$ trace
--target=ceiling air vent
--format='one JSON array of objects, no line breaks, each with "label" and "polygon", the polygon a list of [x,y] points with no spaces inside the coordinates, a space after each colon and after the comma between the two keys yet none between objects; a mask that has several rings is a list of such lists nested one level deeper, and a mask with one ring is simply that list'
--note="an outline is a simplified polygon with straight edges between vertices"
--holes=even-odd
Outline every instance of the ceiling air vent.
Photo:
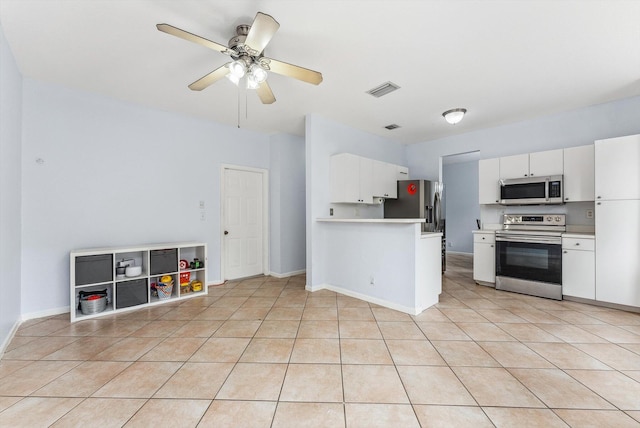
[{"label": "ceiling air vent", "polygon": [[393,130],[399,128],[400,128],[400,126],[396,124],[391,124],[384,127],[385,128],[389,130]]},{"label": "ceiling air vent", "polygon": [[391,82],[387,82],[380,85],[379,86],[368,91],[366,92],[373,96],[377,98],[381,97],[394,91],[400,88],[399,86]]}]

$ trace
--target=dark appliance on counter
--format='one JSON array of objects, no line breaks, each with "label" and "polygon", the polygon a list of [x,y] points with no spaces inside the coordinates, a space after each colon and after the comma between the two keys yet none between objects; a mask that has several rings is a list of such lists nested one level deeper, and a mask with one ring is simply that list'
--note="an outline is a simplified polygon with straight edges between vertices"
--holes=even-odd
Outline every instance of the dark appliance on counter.
[{"label": "dark appliance on counter", "polygon": [[566,219],[564,214],[526,215],[504,214],[503,219],[503,229],[496,231],[496,289],[515,292],[558,300],[562,300],[562,264],[561,235],[566,229]]},{"label": "dark appliance on counter", "polygon": [[549,176],[531,177],[499,180],[500,190],[500,204],[505,205],[561,204],[564,202],[563,197],[563,175],[557,175],[553,176]]},{"label": "dark appliance on counter", "polygon": [[424,218],[426,222],[422,224],[422,232],[442,232],[442,270],[444,273],[446,266],[446,252],[445,219],[443,213],[443,183],[425,180],[401,180],[397,182],[397,199],[386,199],[384,203],[384,218]]}]

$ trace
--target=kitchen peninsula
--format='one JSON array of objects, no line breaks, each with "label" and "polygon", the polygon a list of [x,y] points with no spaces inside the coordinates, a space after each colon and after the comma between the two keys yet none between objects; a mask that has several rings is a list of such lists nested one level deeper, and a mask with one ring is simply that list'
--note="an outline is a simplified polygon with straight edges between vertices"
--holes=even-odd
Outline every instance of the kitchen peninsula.
[{"label": "kitchen peninsula", "polygon": [[318,218],[318,223],[324,251],[320,256],[321,284],[306,287],[310,291],[326,289],[410,314],[417,315],[427,308],[437,303],[442,289],[441,266],[441,241],[442,233],[421,233],[421,225],[425,219],[378,219]]}]

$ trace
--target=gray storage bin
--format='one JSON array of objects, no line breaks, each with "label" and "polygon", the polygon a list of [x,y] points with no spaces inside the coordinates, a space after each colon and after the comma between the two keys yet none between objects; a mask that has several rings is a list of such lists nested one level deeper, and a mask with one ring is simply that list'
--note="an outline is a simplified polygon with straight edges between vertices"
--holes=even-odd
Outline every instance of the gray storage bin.
[{"label": "gray storage bin", "polygon": [[113,258],[112,254],[100,255],[80,256],[75,258],[75,285],[83,285],[97,283],[108,282],[113,280]]},{"label": "gray storage bin", "polygon": [[164,249],[162,250],[154,250],[150,251],[150,274],[154,275],[177,272],[178,268],[178,258],[177,249]]},{"label": "gray storage bin", "polygon": [[116,309],[119,309],[144,304],[148,302],[148,296],[147,279],[139,279],[136,280],[120,282],[116,284]]}]

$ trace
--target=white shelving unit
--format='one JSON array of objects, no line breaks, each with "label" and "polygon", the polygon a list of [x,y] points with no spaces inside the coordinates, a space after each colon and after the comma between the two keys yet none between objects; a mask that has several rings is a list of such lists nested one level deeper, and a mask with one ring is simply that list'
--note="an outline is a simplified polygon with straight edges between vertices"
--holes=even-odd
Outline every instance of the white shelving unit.
[{"label": "white shelving unit", "polygon": [[[125,247],[100,248],[75,250],[70,253],[70,316],[71,322],[98,317],[124,311],[132,310],[182,299],[206,295],[208,291],[206,268],[208,264],[206,243],[186,242],[184,243],[167,243]],[[80,292],[103,292],[107,293],[107,306],[103,311],[91,314],[83,314],[79,307],[80,299]],[[174,281],[172,292],[168,299],[160,299],[151,286],[160,282],[160,278],[169,275]],[[132,277],[116,275],[116,267],[121,260],[133,260],[133,265],[142,267],[141,275]],[[192,287],[194,281],[202,283],[201,290],[194,291]],[[191,265],[196,258],[201,262],[202,266]],[[186,262],[186,268],[181,269],[181,261]],[[181,288],[181,279],[185,286]]]}]

